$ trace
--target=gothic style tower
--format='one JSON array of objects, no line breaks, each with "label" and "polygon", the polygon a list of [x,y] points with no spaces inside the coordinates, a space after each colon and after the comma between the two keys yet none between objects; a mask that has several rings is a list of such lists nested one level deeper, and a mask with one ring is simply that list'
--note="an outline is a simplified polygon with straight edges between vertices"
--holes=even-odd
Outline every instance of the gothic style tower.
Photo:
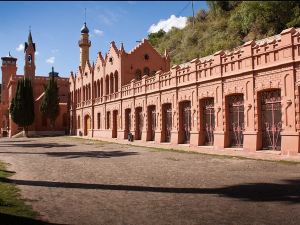
[{"label": "gothic style tower", "polygon": [[11,78],[12,77],[16,75],[17,69],[16,63],[17,59],[11,56],[10,52],[8,55],[8,56],[0,58],[2,59],[2,64],[1,68],[2,70],[2,74],[1,99],[1,103],[4,104],[8,104],[9,99],[8,98],[8,91],[7,87],[8,83]]},{"label": "gothic style tower", "polygon": [[83,69],[87,61],[88,63],[89,61],[89,49],[91,45],[91,41],[89,39],[89,30],[87,26],[85,21],[84,25],[81,30],[81,37],[78,43],[80,48],[80,65],[82,69]]},{"label": "gothic style tower", "polygon": [[29,31],[28,42],[25,42],[25,50],[24,48],[25,56],[24,74],[24,76],[30,78],[34,78],[35,74],[35,68],[36,70],[35,63],[35,52],[36,50],[35,43],[33,43],[31,32],[32,31]]}]

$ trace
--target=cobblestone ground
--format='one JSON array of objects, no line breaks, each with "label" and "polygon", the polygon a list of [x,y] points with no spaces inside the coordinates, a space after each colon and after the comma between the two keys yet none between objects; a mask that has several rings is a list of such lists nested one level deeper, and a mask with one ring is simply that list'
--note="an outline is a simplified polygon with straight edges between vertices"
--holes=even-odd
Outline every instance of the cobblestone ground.
[{"label": "cobblestone ground", "polygon": [[197,224],[215,224],[219,225],[232,224],[290,224],[300,224],[300,164],[261,161],[228,157],[176,152],[124,145],[91,141],[65,137],[49,138],[9,139],[0,139],[0,160],[10,163],[9,169],[17,173],[11,178],[21,189],[22,195],[33,208],[40,213],[40,218],[51,223],[68,224],[130,224],[169,225],[184,224],[188,225]]}]

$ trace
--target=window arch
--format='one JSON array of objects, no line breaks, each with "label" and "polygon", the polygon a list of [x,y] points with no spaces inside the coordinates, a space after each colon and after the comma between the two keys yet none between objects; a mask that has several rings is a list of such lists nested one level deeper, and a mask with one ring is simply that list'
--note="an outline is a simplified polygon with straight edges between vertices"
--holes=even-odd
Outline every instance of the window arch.
[{"label": "window arch", "polygon": [[110,76],[106,75],[105,84],[105,90],[106,88],[105,93],[107,95],[109,95],[109,77]]},{"label": "window arch", "polygon": [[114,86],[115,92],[118,92],[118,73],[116,70],[114,76],[115,84],[115,88]]},{"label": "window arch", "polygon": [[149,77],[150,73],[150,69],[147,67],[145,67],[143,71],[144,73],[144,75],[148,75]]},{"label": "window arch", "polygon": [[103,78],[101,78],[100,83],[100,92],[102,98],[103,96]]},{"label": "window arch", "polygon": [[97,82],[96,86],[97,84],[97,97],[100,97],[100,82],[98,78]]},{"label": "window arch", "polygon": [[141,80],[142,78],[142,73],[140,69],[137,69],[135,72],[135,79],[137,80]]},{"label": "window arch", "polygon": [[111,73],[110,76],[110,94],[114,93],[114,80],[113,73]]}]

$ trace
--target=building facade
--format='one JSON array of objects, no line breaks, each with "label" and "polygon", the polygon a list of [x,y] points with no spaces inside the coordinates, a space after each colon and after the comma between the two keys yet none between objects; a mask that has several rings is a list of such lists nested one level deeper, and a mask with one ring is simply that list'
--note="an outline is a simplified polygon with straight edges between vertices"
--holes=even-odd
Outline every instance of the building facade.
[{"label": "building facade", "polygon": [[[17,75],[17,59],[9,55],[1,58],[2,60],[2,64],[1,68],[2,72],[1,97],[0,108],[1,130],[1,136],[13,136],[20,132],[23,128],[20,127],[12,121],[9,111],[10,104],[13,97],[15,96],[18,80],[23,79],[27,77],[31,79],[33,89],[35,117],[34,122],[28,129],[30,135],[41,134],[64,134],[69,132],[68,96],[69,90],[69,79],[58,77],[58,74],[53,70],[49,73],[49,77],[43,76],[38,76],[34,73],[36,69],[35,60],[36,45],[33,41],[31,32],[29,32],[28,40],[25,44],[24,55],[25,56],[24,75]],[[46,85],[50,76],[55,76],[58,84],[60,101],[59,104],[60,112],[55,124],[56,127],[50,128],[49,121],[41,115],[39,108],[44,94],[44,85]]]},{"label": "building facade", "polygon": [[186,63],[170,67],[170,59],[167,53],[161,57],[146,39],[127,54],[122,44],[119,50],[113,41],[105,58],[99,53],[95,64],[89,64],[89,49],[91,45],[86,24],[81,31],[81,38],[79,42],[80,52],[80,65],[77,72],[70,77],[70,130],[72,134],[82,136],[127,139],[128,133],[133,134],[135,140],[160,142],[169,142],[173,144],[188,144],[194,146],[212,146],[216,149],[233,148],[239,148],[246,151],[278,150],[285,155],[295,155],[299,154],[300,107],[299,102],[300,80],[300,34],[299,30],[292,28],[284,30],[280,34],[261,40],[248,42],[232,51],[221,51],[209,56],[195,59]]}]

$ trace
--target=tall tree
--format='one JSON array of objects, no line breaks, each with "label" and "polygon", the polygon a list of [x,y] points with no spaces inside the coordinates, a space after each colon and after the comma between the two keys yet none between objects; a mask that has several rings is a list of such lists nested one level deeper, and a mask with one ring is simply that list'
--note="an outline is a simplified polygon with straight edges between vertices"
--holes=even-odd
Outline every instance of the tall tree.
[{"label": "tall tree", "polygon": [[59,113],[59,95],[58,91],[59,89],[57,85],[57,82],[54,76],[50,76],[47,86],[44,87],[45,89],[44,95],[40,106],[40,110],[43,116],[44,116],[50,120],[51,128],[54,129],[56,118],[58,117]]},{"label": "tall tree", "polygon": [[16,92],[15,97],[13,97],[10,107],[10,112],[12,119],[18,126],[23,127],[24,131],[25,131],[26,136],[28,132],[28,128],[34,121],[34,105],[33,92],[31,84],[31,80],[29,78],[25,78],[25,79],[18,80],[17,88]]}]

